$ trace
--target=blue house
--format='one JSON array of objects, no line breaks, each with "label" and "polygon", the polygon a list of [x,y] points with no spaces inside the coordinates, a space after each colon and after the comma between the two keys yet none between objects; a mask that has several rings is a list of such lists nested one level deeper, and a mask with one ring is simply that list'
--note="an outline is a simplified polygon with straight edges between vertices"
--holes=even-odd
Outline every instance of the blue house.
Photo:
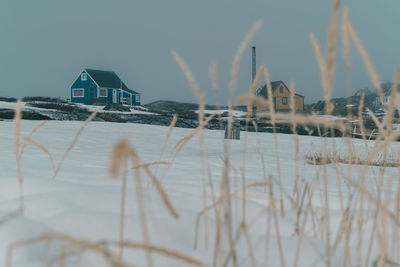
[{"label": "blue house", "polygon": [[76,103],[86,103],[96,98],[108,101],[112,103],[132,105],[140,105],[140,94],[128,88],[115,73],[116,72],[108,71],[89,69],[84,69],[79,75],[70,88],[71,102]]}]

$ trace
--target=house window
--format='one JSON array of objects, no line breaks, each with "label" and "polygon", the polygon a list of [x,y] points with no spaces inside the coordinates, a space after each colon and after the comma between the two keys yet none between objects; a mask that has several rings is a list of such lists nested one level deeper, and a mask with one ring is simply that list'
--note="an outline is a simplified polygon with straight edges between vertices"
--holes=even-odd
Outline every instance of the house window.
[{"label": "house window", "polygon": [[73,97],[84,97],[84,89],[82,88],[76,88],[78,89],[73,89],[72,92]]},{"label": "house window", "polygon": [[87,73],[82,73],[81,75],[81,79],[82,81],[86,81],[87,79]]},{"label": "house window", "polygon": [[138,94],[136,94],[135,100],[136,102],[140,102],[140,95]]},{"label": "house window", "polygon": [[105,88],[100,88],[99,91],[99,97],[107,97],[108,95],[108,90]]},{"label": "house window", "polygon": [[283,86],[280,86],[280,93],[283,94]]},{"label": "house window", "polygon": [[287,97],[282,97],[282,104],[286,105],[287,103]]}]

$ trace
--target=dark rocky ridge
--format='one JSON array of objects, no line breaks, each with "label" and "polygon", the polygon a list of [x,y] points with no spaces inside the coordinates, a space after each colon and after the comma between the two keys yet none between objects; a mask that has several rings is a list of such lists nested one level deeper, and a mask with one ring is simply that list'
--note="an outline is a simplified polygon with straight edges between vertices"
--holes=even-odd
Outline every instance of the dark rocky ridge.
[{"label": "dark rocky ridge", "polygon": [[[35,112],[25,110],[23,111],[22,112],[22,119],[31,120],[51,120],[51,118],[45,115]],[[15,113],[13,109],[4,109],[0,108],[0,119],[5,120],[5,119],[10,120],[14,118],[14,115]]]},{"label": "dark rocky ridge", "polygon": [[[176,112],[195,111],[199,109],[199,105],[196,103],[188,103],[172,101],[160,100],[147,104],[145,104],[144,107],[150,110],[157,111],[172,112]],[[228,108],[227,106],[207,105],[205,105],[205,110],[227,110]],[[237,110],[239,110],[246,111],[248,107],[244,106],[237,106],[232,109]]]}]

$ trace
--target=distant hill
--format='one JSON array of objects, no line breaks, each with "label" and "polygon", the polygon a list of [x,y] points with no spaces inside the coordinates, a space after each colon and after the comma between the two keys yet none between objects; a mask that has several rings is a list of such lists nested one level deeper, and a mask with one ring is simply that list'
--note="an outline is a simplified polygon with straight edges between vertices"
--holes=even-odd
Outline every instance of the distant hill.
[{"label": "distant hill", "polygon": [[[332,112],[333,115],[346,116],[349,109],[353,115],[358,115],[358,107],[359,107],[362,95],[364,94],[364,109],[367,108],[373,111],[375,111],[381,107],[377,104],[376,99],[378,96],[378,94],[366,88],[367,89],[362,89],[358,90],[355,94],[349,97],[335,98],[331,99],[331,101],[335,106]],[[305,109],[310,112],[319,112],[323,113],[325,109],[325,100],[321,100],[313,104],[305,105]]]},{"label": "distant hill", "polygon": [[[335,107],[332,113],[334,115],[347,116],[347,110],[351,111],[353,115],[358,115],[358,108],[360,104],[361,97],[364,93],[364,108],[367,108],[374,112],[379,112],[382,108],[381,104],[377,100],[378,94],[376,90],[371,90],[367,88],[356,90],[356,92],[352,96],[344,98],[337,98],[331,99],[331,102],[334,103]],[[309,112],[318,112],[323,113],[325,108],[325,101],[321,100],[313,104],[305,105],[305,109]],[[384,95],[387,96],[391,94],[391,89],[393,86],[391,82],[385,82],[380,84]],[[398,87],[400,90],[400,83]]]}]

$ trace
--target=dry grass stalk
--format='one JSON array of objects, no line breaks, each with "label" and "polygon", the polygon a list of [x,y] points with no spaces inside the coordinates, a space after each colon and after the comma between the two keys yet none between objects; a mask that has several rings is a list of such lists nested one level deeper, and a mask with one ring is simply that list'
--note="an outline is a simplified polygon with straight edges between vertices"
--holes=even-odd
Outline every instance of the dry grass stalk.
[{"label": "dry grass stalk", "polygon": [[95,252],[103,256],[105,260],[113,266],[130,266],[121,260],[108,249],[109,246],[122,246],[131,249],[150,251],[154,253],[181,261],[185,263],[197,266],[206,266],[206,263],[185,255],[176,251],[153,245],[129,241],[119,242],[106,240],[99,242],[94,242],[86,239],[82,239],[71,237],[71,236],[59,233],[46,233],[36,237],[14,243],[8,247],[7,251],[6,266],[11,267],[14,250],[40,242],[45,241],[49,242],[56,241],[60,241],[65,242],[72,247],[78,247],[82,250],[87,250]]},{"label": "dry grass stalk", "polygon": [[126,265],[116,257],[109,252],[107,248],[97,243],[82,239],[76,239],[67,235],[63,234],[55,233],[46,233],[39,236],[28,239],[11,244],[7,249],[6,263],[6,267],[12,267],[12,262],[13,254],[14,250],[34,244],[40,242],[47,241],[45,242],[58,241],[63,241],[75,246],[80,247],[83,249],[90,250],[98,253],[103,256],[105,260],[113,266],[124,266]]},{"label": "dry grass stalk", "polygon": [[[136,168],[134,171],[134,181],[136,192],[136,196],[138,207],[139,213],[139,217],[142,230],[142,236],[144,244],[146,245],[150,244],[150,239],[148,226],[147,221],[146,210],[144,205],[145,203],[143,199],[144,198],[142,184],[142,180],[140,170]],[[146,261],[148,266],[152,267],[153,265],[152,253],[149,249],[145,249]],[[134,166],[139,164],[139,159],[134,149],[131,147],[131,156],[132,162]],[[151,176],[153,174],[150,172]]]},{"label": "dry grass stalk", "polygon": [[272,100],[273,97],[272,92],[271,82],[269,72],[267,68],[265,68],[264,71],[267,86],[268,96],[268,103],[271,119],[272,126],[273,128],[274,144],[276,159],[277,168],[279,185],[280,189],[280,208],[281,216],[284,217],[285,215],[283,198],[282,193],[282,188],[280,166],[279,152],[278,147],[278,143],[275,126],[275,113],[274,106]]},{"label": "dry grass stalk", "polygon": [[175,51],[171,51],[171,53],[174,59],[177,63],[186,77],[192,89],[195,96],[199,99],[201,94],[200,91],[198,84],[192,72],[186,63],[180,55]]},{"label": "dry grass stalk", "polygon": [[383,96],[383,91],[381,85],[381,84],[378,73],[376,71],[374,66],[369,58],[368,54],[364,46],[359,38],[357,33],[354,29],[352,25],[349,20],[348,25],[349,34],[362,58],[368,73],[379,96]]},{"label": "dry grass stalk", "polygon": [[276,233],[278,249],[279,249],[279,253],[281,265],[283,267],[285,266],[285,259],[283,251],[282,244],[280,236],[280,230],[277,212],[276,211],[276,207],[274,199],[272,183],[272,175],[269,175],[269,184],[270,182],[269,190],[269,194],[271,201],[271,206],[274,224],[274,226]]},{"label": "dry grass stalk", "polygon": [[215,115],[216,114],[214,114],[210,116],[192,132],[192,133],[178,141],[177,144],[175,144],[174,148],[176,149],[175,153],[173,155],[172,159],[167,167],[161,176],[160,181],[162,182],[167,174],[168,171],[170,166],[172,165],[179,153],[183,148],[187,142],[199,132],[201,131],[201,128],[205,127],[208,123]]},{"label": "dry grass stalk", "polygon": [[[323,185],[324,201],[323,205],[324,211],[325,231],[326,253],[325,260],[326,258],[326,264],[328,267],[331,266],[331,246],[330,239],[331,241],[330,235],[331,237],[330,222],[329,197],[327,170],[326,165],[323,165]],[[323,150],[323,157],[325,157],[326,145],[326,141],[325,143],[325,147]]]},{"label": "dry grass stalk", "polygon": [[212,60],[210,65],[209,72],[210,73],[211,85],[214,93],[215,101],[217,108],[219,107],[220,103],[220,96],[218,88],[219,88],[218,83],[218,72],[217,61],[213,60]]},{"label": "dry grass stalk", "polygon": [[366,134],[366,132],[363,120],[363,116],[362,115],[364,106],[365,94],[362,94],[361,96],[360,103],[358,109],[358,117],[360,130],[362,139],[364,140],[365,147],[367,148],[368,146],[366,140],[365,132]]},{"label": "dry grass stalk", "polygon": [[391,89],[391,92],[389,100],[389,106],[387,110],[387,112],[384,119],[383,120],[386,127],[386,129],[387,133],[384,135],[388,135],[393,129],[393,125],[392,127],[394,112],[395,110],[398,105],[397,100],[398,90],[398,86],[400,71],[400,67],[398,66],[395,71],[395,72]]},{"label": "dry grass stalk", "polygon": [[[235,250],[233,238],[232,214],[232,210],[230,198],[231,193],[230,192],[229,170],[230,162],[229,151],[230,153],[230,145],[229,140],[225,140],[224,147],[224,162],[221,179],[220,188],[220,198],[225,198],[223,209],[222,208],[225,223],[227,228],[227,234],[230,254],[232,255],[233,265],[237,267],[236,251]],[[231,122],[228,122],[228,130],[231,125]],[[229,254],[227,258],[230,258]],[[231,115],[230,118],[231,120]]]},{"label": "dry grass stalk", "polygon": [[[124,172],[123,170],[122,185],[121,197],[120,224],[120,238],[119,240],[121,244],[124,242],[124,238],[125,212],[126,190],[127,182],[127,157],[123,162],[123,166]],[[123,246],[121,245],[119,249],[119,258],[122,262],[123,258]]]},{"label": "dry grass stalk", "polygon": [[44,146],[40,144],[28,137],[27,137],[25,138],[24,139],[24,143],[28,143],[32,144],[32,145],[37,147],[49,156],[50,161],[52,166],[53,171],[55,174],[55,166],[53,158],[51,154],[48,149]]},{"label": "dry grass stalk", "polygon": [[[207,201],[206,180],[206,171],[208,168],[208,161],[205,159],[208,157],[207,148],[205,143],[204,132],[202,127],[199,134],[199,138],[202,154],[201,164],[202,172],[202,191],[203,207],[204,209],[207,205]],[[199,124],[202,124],[204,120],[205,101],[205,95],[201,94],[198,100],[199,104],[199,109],[198,118]],[[208,217],[204,216],[204,230],[205,248],[208,249],[208,227],[207,218]]]},{"label": "dry grass stalk", "polygon": [[175,209],[170,201],[168,196],[164,189],[162,188],[161,184],[157,178],[157,177],[154,176],[151,171],[147,166],[144,166],[144,170],[149,177],[150,177],[152,182],[155,187],[155,188],[163,202],[168,211],[171,215],[173,217],[177,220],[179,219],[179,215]]},{"label": "dry grass stalk", "polygon": [[[310,208],[310,205],[307,205],[304,216],[303,217],[303,221],[299,230],[298,236],[298,240],[296,248],[296,252],[294,262],[294,267],[297,267],[299,259],[300,251],[302,243],[302,238],[304,237],[305,233],[304,234],[308,215],[308,212]],[[307,183],[306,186],[307,188]]]},{"label": "dry grass stalk", "polygon": [[349,10],[347,6],[345,6],[343,10],[342,23],[342,44],[343,52],[342,50],[344,61],[345,59],[346,71],[346,83],[347,93],[346,97],[348,98],[347,101],[347,117],[350,118],[352,117],[351,106],[352,105],[350,96],[352,95],[351,76],[351,67],[352,63],[351,56],[351,44],[348,26],[349,18]]},{"label": "dry grass stalk", "polygon": [[[15,122],[14,131],[14,136],[15,150],[17,166],[18,177],[19,189],[19,197],[20,207],[16,210],[9,213],[0,218],[0,225],[1,225],[10,220],[22,214],[24,210],[24,205],[23,182],[23,175],[21,165],[21,159],[28,141],[24,137],[24,143],[20,149],[20,131],[22,115],[22,104],[21,100],[18,100],[16,106],[14,117],[14,124]],[[32,130],[26,138],[30,138],[36,131],[44,125],[48,121],[43,121],[37,126]],[[51,155],[49,154],[49,155],[51,159]],[[54,163],[53,168],[54,170]]]},{"label": "dry grass stalk", "polygon": [[[125,165],[127,160],[131,160],[134,167],[140,164],[140,161],[134,149],[130,145],[127,139],[123,139],[114,146],[112,153],[111,166],[110,164],[109,170],[110,174],[115,177],[119,174],[121,167]],[[142,230],[142,236],[144,244],[149,244],[149,233],[146,216],[146,213],[143,200],[143,194],[141,180],[141,174],[139,168],[134,168],[134,180],[139,213],[139,217]],[[147,265],[149,266],[153,266],[153,262],[152,258],[151,253],[148,249],[145,250]],[[120,258],[122,254],[120,251]]]},{"label": "dry grass stalk", "polygon": [[[180,67],[182,71],[185,75],[192,89],[194,94],[198,100],[199,106],[198,117],[199,125],[202,125],[204,123],[205,95],[201,93],[197,82],[196,81],[195,77],[190,69],[186,63],[180,55],[176,52],[172,50],[172,54],[175,60]],[[203,155],[202,160],[202,177],[203,207],[207,207],[206,190],[206,179],[205,174],[206,164],[205,160],[206,156],[206,151],[203,132],[201,126],[200,131],[200,144],[202,148]],[[205,244],[207,249],[208,243],[208,234],[207,221],[204,217],[205,233]]]},{"label": "dry grass stalk", "polygon": [[376,126],[377,126],[379,131],[381,135],[380,137],[381,139],[384,135],[384,128],[383,126],[379,121],[374,113],[368,108],[366,108],[367,111],[369,115],[374,122]]},{"label": "dry grass stalk", "polygon": [[[26,138],[31,138],[36,131],[38,130],[47,123],[46,119],[45,121],[43,121],[32,130]],[[20,152],[20,157],[22,156],[25,150],[27,143],[24,138],[24,142]]]},{"label": "dry grass stalk", "polygon": [[257,125],[253,120],[253,126],[255,127],[257,134],[257,144],[258,152],[260,156],[260,158],[262,169],[263,179],[265,184],[264,187],[264,193],[266,193],[267,179],[265,164],[264,160],[264,156],[262,152],[261,147],[260,140],[258,134]]},{"label": "dry grass stalk", "polygon": [[[246,178],[245,169],[246,163],[247,141],[247,135],[248,127],[253,108],[254,102],[253,103],[251,96],[252,98],[255,94],[258,83],[264,70],[264,65],[261,65],[258,71],[252,84],[248,94],[249,98],[249,102],[247,104],[247,111],[244,137],[242,157],[242,167],[240,168],[241,172],[242,182],[242,192],[243,196],[242,203],[242,219],[243,227],[247,233],[246,226]],[[249,246],[250,252],[251,250],[251,246]],[[252,256],[252,253],[249,254]]]},{"label": "dry grass stalk", "polygon": [[21,165],[20,143],[20,133],[22,114],[22,104],[21,99],[18,99],[16,105],[14,120],[14,137],[15,153],[17,165],[18,180],[19,186],[19,194],[20,208],[23,212],[24,207],[23,186],[23,180],[24,182]]},{"label": "dry grass stalk", "polygon": [[342,38],[343,56],[345,60],[347,72],[349,73],[351,66],[352,63],[351,58],[351,47],[349,29],[349,10],[347,6],[345,6],[343,10],[342,25]]},{"label": "dry grass stalk", "polygon": [[218,72],[217,63],[214,59],[210,64],[209,71],[212,84],[212,87],[216,98],[217,106],[219,103],[219,94],[218,87],[219,89],[218,82]]},{"label": "dry grass stalk", "polygon": [[249,103],[251,103],[256,104],[257,108],[257,110],[261,110],[267,107],[268,107],[268,103],[264,98],[260,96],[256,96],[247,94],[248,95],[244,95],[237,98],[234,103],[236,105],[241,104],[245,104],[249,105]]},{"label": "dry grass stalk", "polygon": [[[334,66],[336,51],[336,45],[337,31],[339,12],[339,8],[341,4],[342,0],[334,0],[332,8],[330,22],[327,46],[327,63],[326,61],[327,69],[327,76],[326,78],[330,84],[334,74]],[[326,93],[330,94],[331,92],[329,91]]]},{"label": "dry grass stalk", "polygon": [[299,144],[299,139],[297,133],[297,122],[295,119],[296,106],[295,105],[295,83],[291,82],[289,87],[290,89],[290,112],[292,128],[293,138],[294,142],[295,162],[295,182],[294,189],[296,193],[296,207],[298,207],[298,205],[300,198],[300,193],[299,195],[300,188],[298,187],[299,177],[298,164]]},{"label": "dry grass stalk", "polygon": [[[134,149],[130,146],[129,142],[125,138],[115,145],[112,154],[112,158],[109,170],[111,175],[116,176],[119,174],[119,171],[125,159],[131,159],[133,166],[135,181],[136,194],[137,198],[140,217],[143,237],[145,244],[149,244],[149,238],[148,231],[145,208],[144,209],[143,195],[140,170],[137,166],[141,166],[149,177],[150,177],[154,186],[162,200],[167,209],[174,218],[177,219],[180,217],[173,207],[169,200],[168,196],[162,188],[160,183],[150,170],[148,165],[140,163],[140,159]],[[146,250],[147,263],[151,266],[152,262],[151,251]]]},{"label": "dry grass stalk", "polygon": [[109,172],[111,176],[116,178],[120,174],[120,170],[124,163],[124,159],[136,159],[133,163],[134,168],[131,168],[135,171],[139,170],[138,166],[144,169],[144,170],[149,176],[156,190],[163,201],[165,206],[169,212],[176,220],[180,217],[173,207],[165,191],[162,187],[161,184],[151,171],[148,164],[141,164],[140,159],[137,154],[133,148],[129,143],[127,139],[123,139],[115,144],[111,155],[111,159],[109,167]]},{"label": "dry grass stalk", "polygon": [[[201,216],[205,216],[205,214],[209,211],[215,210],[219,208],[226,200],[226,196],[220,196],[217,201],[208,206],[204,208],[199,212],[197,213],[196,218],[195,230],[194,243],[194,249],[197,249],[198,239],[199,224],[200,222]],[[258,182],[260,183],[253,183],[246,186],[246,188],[249,188],[261,186],[265,186],[264,183]],[[239,196],[238,193],[240,190],[238,191],[230,194],[229,198],[232,199],[233,197],[240,198],[238,197],[243,198],[243,195]]]},{"label": "dry grass stalk", "polygon": [[166,165],[168,165],[172,164],[170,162],[162,161],[155,161],[157,162],[142,163],[132,167],[132,170],[138,168],[138,169],[143,168],[145,168],[153,166]]},{"label": "dry grass stalk", "polygon": [[211,119],[215,117],[215,114],[211,114],[213,115],[208,116],[206,120],[205,120],[190,134],[178,141],[174,147],[177,150],[176,153],[179,153],[183,148],[188,141],[204,128],[208,123]]},{"label": "dry grass stalk", "polygon": [[[240,60],[242,56],[250,42],[261,27],[263,23],[263,21],[262,20],[258,20],[250,30],[242,41],[238,49],[235,54],[231,69],[231,77],[229,87],[230,93],[230,97],[232,97],[236,88],[237,82],[237,75],[239,71],[239,68]],[[228,102],[231,103],[231,101]]]},{"label": "dry grass stalk", "polygon": [[84,129],[85,129],[89,122],[93,120],[97,113],[98,112],[93,112],[83,124],[78,131],[75,136],[73,140],[63,155],[60,161],[55,170],[55,172],[53,178],[55,179],[61,167],[63,162],[78,140],[79,137],[82,133]]},{"label": "dry grass stalk", "polygon": [[[395,228],[394,235],[393,243],[392,244],[393,254],[396,254],[393,252],[397,251],[397,257],[395,257],[398,262],[400,262],[400,253],[398,252],[400,249],[398,240],[399,232],[400,229],[399,228]],[[395,203],[395,210],[398,211],[400,210],[400,169],[398,170],[397,181],[397,189]],[[399,219],[400,215],[400,211],[395,214],[397,215],[397,219]]]},{"label": "dry grass stalk", "polygon": [[325,104],[325,109],[328,114],[330,114],[334,107],[330,100],[330,95],[331,95],[329,82],[328,78],[328,74],[327,65],[326,63],[319,44],[318,41],[313,33],[311,33],[310,36],[311,42],[319,65],[321,81],[322,86],[324,93]]},{"label": "dry grass stalk", "polygon": [[[210,77],[212,85],[212,87],[214,95],[216,108],[219,109],[221,104],[220,99],[218,80],[218,75],[217,62],[214,60],[212,60],[212,61],[209,68]],[[220,128],[222,129],[223,127],[222,114],[218,114],[219,124]]]},{"label": "dry grass stalk", "polygon": [[327,54],[326,67],[326,71],[324,79],[326,79],[324,91],[325,99],[327,104],[326,109],[327,113],[330,114],[334,107],[330,100],[332,92],[332,81],[334,74],[334,66],[336,51],[336,47],[337,29],[339,13],[339,8],[342,1],[340,0],[334,0],[332,8],[331,15],[329,30],[327,46]]},{"label": "dry grass stalk", "polygon": [[[167,135],[163,144],[158,161],[161,162],[161,160],[165,151],[166,147],[167,144],[172,131],[175,126],[176,122],[177,122],[178,116],[175,114],[170,124]],[[154,175],[157,176],[158,168],[158,164],[154,172]]]}]

